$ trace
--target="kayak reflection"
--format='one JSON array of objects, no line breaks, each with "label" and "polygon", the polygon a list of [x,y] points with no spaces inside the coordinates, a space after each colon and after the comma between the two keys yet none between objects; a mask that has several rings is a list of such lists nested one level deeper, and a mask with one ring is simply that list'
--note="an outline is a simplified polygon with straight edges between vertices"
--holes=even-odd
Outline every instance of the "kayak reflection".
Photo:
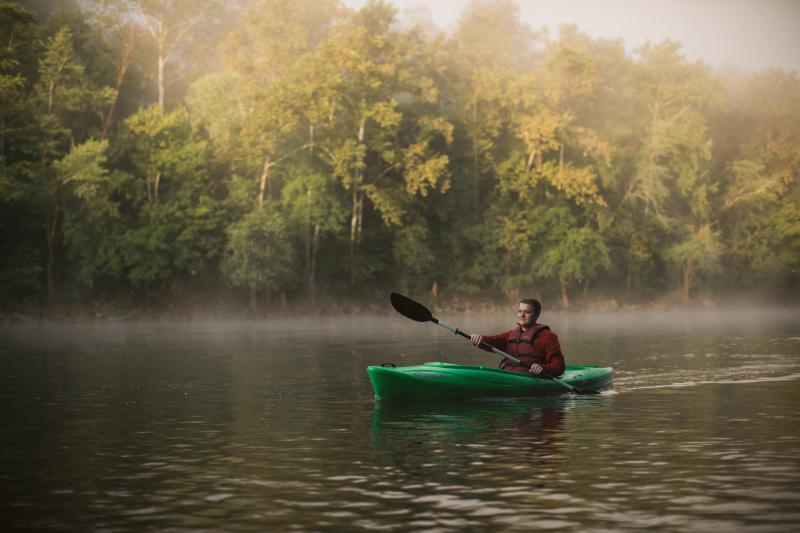
[{"label": "kayak reflection", "polygon": [[561,456],[561,448],[565,441],[565,427],[570,412],[604,403],[604,399],[592,399],[561,396],[507,400],[478,400],[421,405],[377,402],[371,424],[371,442],[373,451],[390,454],[396,466],[400,463],[410,467],[415,465],[421,467],[452,465],[453,461],[472,465],[499,460],[503,463],[522,461],[529,462],[533,456],[540,460],[551,460]]}]

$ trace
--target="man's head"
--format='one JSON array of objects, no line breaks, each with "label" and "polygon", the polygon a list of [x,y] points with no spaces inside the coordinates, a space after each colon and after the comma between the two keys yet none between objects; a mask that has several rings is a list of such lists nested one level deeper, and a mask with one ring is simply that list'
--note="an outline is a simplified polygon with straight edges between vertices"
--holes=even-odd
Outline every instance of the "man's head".
[{"label": "man's head", "polygon": [[540,314],[541,310],[541,305],[539,301],[534,299],[527,298],[519,301],[517,315],[517,324],[524,329],[526,329],[534,325]]}]

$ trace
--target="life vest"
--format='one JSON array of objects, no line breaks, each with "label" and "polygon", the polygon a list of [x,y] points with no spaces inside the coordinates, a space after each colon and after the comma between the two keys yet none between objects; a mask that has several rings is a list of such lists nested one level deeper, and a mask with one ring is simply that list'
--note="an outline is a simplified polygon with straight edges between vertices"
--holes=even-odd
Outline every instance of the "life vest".
[{"label": "life vest", "polygon": [[[544,364],[546,361],[545,354],[539,352],[534,348],[534,344],[538,336],[542,331],[551,329],[546,325],[540,324],[535,324],[534,326],[524,331],[518,326],[512,330],[507,341],[507,353],[530,365],[532,363]],[[501,368],[512,371],[527,370],[528,366],[515,363],[509,359],[504,359],[501,363]]]}]

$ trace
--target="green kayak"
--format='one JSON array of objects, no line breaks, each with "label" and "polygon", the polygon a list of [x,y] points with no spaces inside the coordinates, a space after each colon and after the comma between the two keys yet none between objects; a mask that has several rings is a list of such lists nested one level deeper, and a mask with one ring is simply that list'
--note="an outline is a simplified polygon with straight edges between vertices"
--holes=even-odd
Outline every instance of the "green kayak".
[{"label": "green kayak", "polygon": [[[469,366],[437,362],[431,362],[423,365],[399,367],[371,366],[367,368],[377,401],[417,401],[504,397],[519,397],[562,394],[568,392],[563,385],[549,379],[526,374],[481,366]],[[587,389],[598,389],[610,387],[613,379],[613,369],[608,367],[568,365],[560,379],[576,388]]]}]

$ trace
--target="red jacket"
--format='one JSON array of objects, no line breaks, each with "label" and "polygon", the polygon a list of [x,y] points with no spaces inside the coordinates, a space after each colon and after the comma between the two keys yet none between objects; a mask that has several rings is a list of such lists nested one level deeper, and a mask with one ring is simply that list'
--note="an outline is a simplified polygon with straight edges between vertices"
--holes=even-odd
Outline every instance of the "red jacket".
[{"label": "red jacket", "polygon": [[[516,338],[519,327],[496,335],[483,337],[483,342],[495,347],[528,363],[535,362],[541,365],[545,374],[556,377],[562,374],[565,368],[565,361],[560,346],[557,335],[548,329],[543,329],[536,334],[532,348],[528,345],[523,352],[520,344],[508,342],[509,338]],[[504,367],[507,370],[526,373],[530,370],[527,366],[517,365],[508,359]],[[532,326],[536,329],[539,324]]]}]

